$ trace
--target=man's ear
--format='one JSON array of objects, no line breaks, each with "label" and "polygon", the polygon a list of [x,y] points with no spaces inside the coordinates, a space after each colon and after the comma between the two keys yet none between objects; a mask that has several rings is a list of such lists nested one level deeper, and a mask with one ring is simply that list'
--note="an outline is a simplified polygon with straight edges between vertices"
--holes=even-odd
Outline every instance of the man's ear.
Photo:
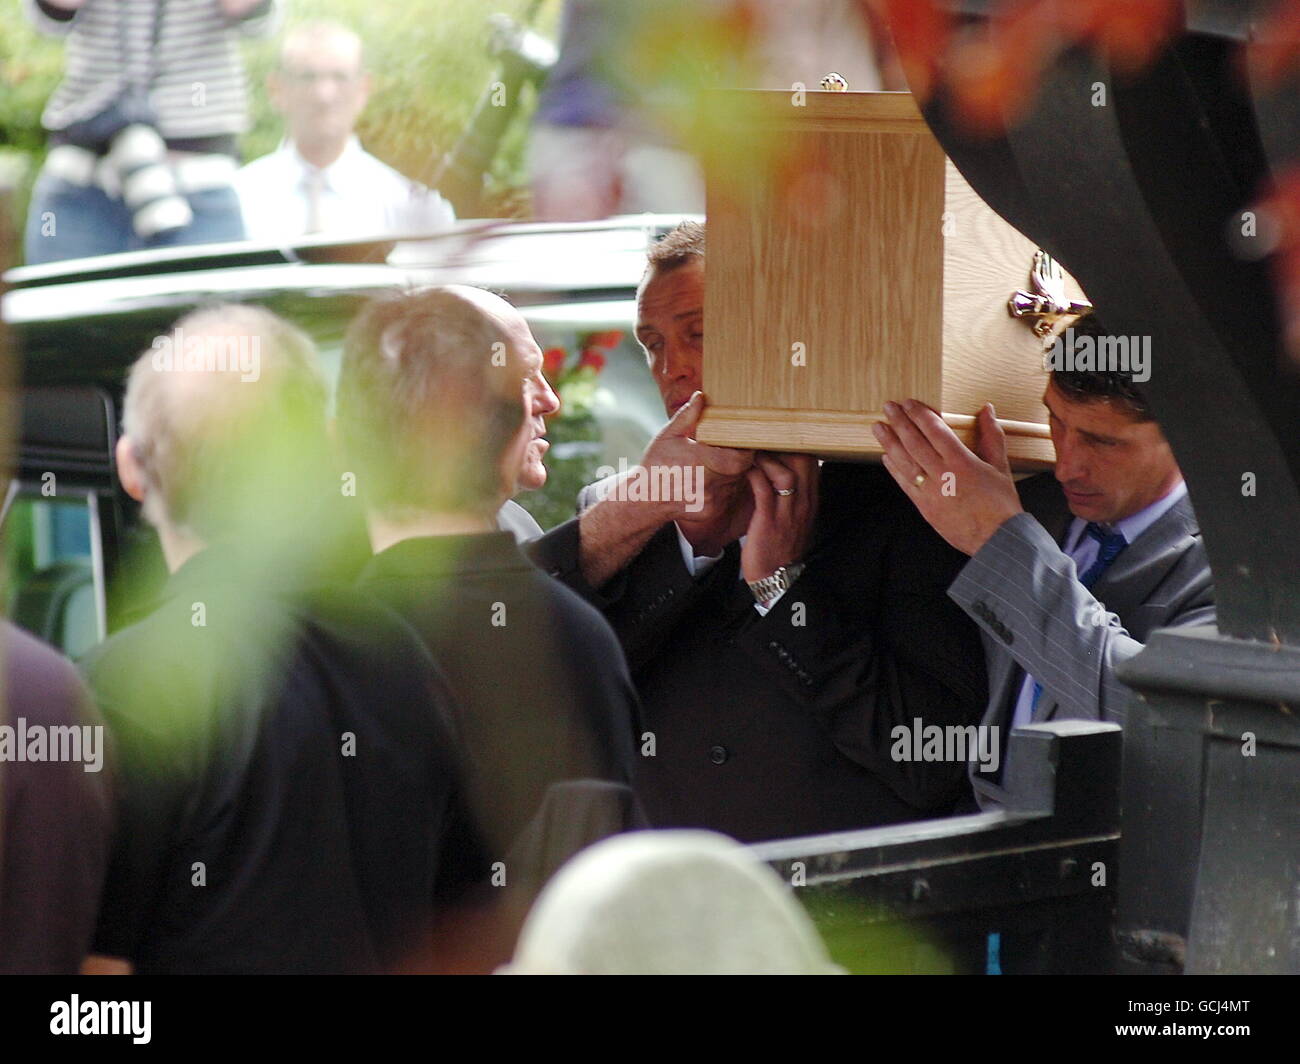
[{"label": "man's ear", "polygon": [[133,440],[128,436],[121,436],[117,442],[115,449],[115,457],[118,475],[124,489],[131,498],[142,504],[147,492],[145,477],[135,454]]}]

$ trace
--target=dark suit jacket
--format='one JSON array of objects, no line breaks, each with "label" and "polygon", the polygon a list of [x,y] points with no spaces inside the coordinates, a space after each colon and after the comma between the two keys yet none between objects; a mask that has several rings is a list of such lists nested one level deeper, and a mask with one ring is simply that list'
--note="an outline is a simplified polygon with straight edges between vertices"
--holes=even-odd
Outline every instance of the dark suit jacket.
[{"label": "dark suit jacket", "polygon": [[[990,698],[982,723],[1007,729],[1026,671],[1044,686],[1032,721],[1075,719],[1111,721],[1122,724],[1129,691],[1115,676],[1115,666],[1140,652],[1153,629],[1215,623],[1214,585],[1190,498],[1184,496],[1120,553],[1090,591],[1079,582],[1073,560],[1059,548],[1073,518],[1054,476],[1047,474],[1021,482],[1020,493],[1027,512],[1008,520],[964,567],[949,593],[981,626],[988,661]],[[1001,804],[1001,787],[972,765],[971,776],[978,801],[986,807]]]},{"label": "dark suit jacket", "polygon": [[402,541],[375,555],[363,571],[360,586],[403,616],[424,641],[447,676],[458,705],[458,729],[471,765],[469,773],[472,804],[489,835],[494,856],[502,857],[539,812],[551,784],[584,779],[630,784],[638,706],[619,644],[600,614],[568,589],[545,577],[521,554],[511,532],[474,535],[425,537]]},{"label": "dark suit jacket", "polygon": [[822,468],[821,504],[806,570],[764,618],[739,574],[739,544],[697,581],[685,569],[673,524],[666,525],[624,571],[598,592],[585,584],[578,563],[578,521],[570,521],[528,546],[534,561],[600,606],[622,641],[642,703],[646,729],[637,763],[636,787],[655,826],[706,826],[746,841],[865,827],[947,813],[964,788],[964,764],[899,764],[890,757],[892,727],[920,717],[928,724],[973,724],[986,700],[986,684],[977,631],[944,594],[962,560],[928,528],[882,467],[831,463]]}]

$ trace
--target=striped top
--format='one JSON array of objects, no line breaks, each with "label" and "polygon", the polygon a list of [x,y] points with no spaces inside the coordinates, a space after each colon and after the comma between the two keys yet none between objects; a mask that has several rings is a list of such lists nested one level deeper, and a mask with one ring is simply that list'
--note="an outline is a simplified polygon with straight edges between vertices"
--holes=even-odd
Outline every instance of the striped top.
[{"label": "striped top", "polygon": [[[239,134],[248,128],[247,93],[238,37],[270,33],[278,16],[278,0],[263,0],[242,20],[227,19],[216,0],[87,0],[81,9],[68,13],[40,0],[23,0],[24,11],[39,31],[67,37],[65,76],[47,103],[41,122],[54,133],[105,110],[129,83],[150,79],[150,98],[160,134],[168,141]],[[157,3],[163,3],[156,53],[151,57]]]}]

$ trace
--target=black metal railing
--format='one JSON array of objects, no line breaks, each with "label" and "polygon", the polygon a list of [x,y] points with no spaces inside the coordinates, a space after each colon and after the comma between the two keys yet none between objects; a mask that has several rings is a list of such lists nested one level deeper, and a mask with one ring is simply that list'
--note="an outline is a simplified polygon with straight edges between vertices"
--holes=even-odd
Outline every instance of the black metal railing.
[{"label": "black metal railing", "polygon": [[813,918],[837,962],[854,972],[984,972],[992,963],[1005,971],[1072,973],[1115,971],[1117,962],[1115,927],[1117,902],[1121,729],[1115,724],[1070,721],[1019,728],[1010,736],[1002,810],[867,830],[761,843],[750,848],[789,882]]}]

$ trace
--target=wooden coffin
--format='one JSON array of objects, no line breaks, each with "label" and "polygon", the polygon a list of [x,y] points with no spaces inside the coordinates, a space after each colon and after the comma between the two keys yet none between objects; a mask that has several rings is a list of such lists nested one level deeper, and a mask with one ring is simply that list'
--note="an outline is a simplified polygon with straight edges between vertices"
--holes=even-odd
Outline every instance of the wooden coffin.
[{"label": "wooden coffin", "polygon": [[[809,453],[836,458],[870,458],[881,453],[871,429],[887,400],[914,397],[931,404],[968,443],[974,415],[985,401],[994,402],[1016,469],[1043,469],[1054,460],[1041,397],[1047,381],[1042,344],[1029,319],[1012,317],[1007,303],[1015,290],[1029,290],[1036,246],[986,206],[946,158],[908,93],[807,92],[801,107],[791,92],[734,92],[733,110],[757,147],[753,158],[709,164],[705,356],[703,385],[711,403],[697,434],[705,443]],[[1074,301],[1083,299],[1078,285],[1066,275],[1063,288]]]}]

